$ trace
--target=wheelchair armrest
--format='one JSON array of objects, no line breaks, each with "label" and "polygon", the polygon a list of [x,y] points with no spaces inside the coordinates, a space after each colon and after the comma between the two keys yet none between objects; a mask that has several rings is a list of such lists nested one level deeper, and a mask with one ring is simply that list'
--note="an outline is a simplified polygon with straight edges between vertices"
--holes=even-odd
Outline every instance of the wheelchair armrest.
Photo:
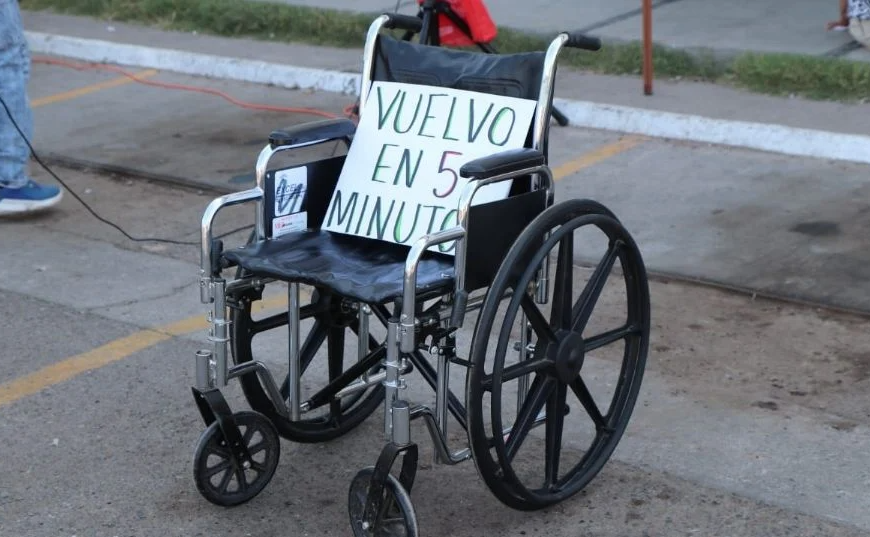
[{"label": "wheelchair armrest", "polygon": [[348,119],[338,118],[297,125],[273,131],[270,135],[269,142],[273,149],[282,146],[304,145],[320,141],[327,141],[343,139],[349,144],[356,132],[356,125]]},{"label": "wheelchair armrest", "polygon": [[460,174],[463,178],[467,178],[479,180],[519,171],[525,169],[544,165],[545,159],[541,151],[529,148],[521,148],[506,151],[473,160],[461,167]]}]

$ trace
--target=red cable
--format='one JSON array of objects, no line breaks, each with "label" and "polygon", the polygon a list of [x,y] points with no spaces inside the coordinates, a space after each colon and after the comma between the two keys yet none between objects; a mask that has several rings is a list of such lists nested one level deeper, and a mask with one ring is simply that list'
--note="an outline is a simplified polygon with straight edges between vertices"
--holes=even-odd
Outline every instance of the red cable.
[{"label": "red cable", "polygon": [[[185,85],[152,81],[140,78],[135,74],[116,66],[104,64],[80,63],[39,56],[36,56],[31,60],[35,63],[63,66],[79,70],[101,70],[119,73],[141,84],[156,87],[208,94],[220,97],[242,108],[256,110],[315,115],[333,119],[339,116],[321,110],[309,108],[285,107],[250,103],[236,99],[225,93],[218,90]],[[353,115],[353,104],[345,108],[344,113],[349,117]]]}]

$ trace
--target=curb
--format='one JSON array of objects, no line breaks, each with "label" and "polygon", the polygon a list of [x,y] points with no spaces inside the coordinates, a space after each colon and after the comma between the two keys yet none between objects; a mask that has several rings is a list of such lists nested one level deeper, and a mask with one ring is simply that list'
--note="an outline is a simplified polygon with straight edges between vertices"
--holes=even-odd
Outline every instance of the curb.
[{"label": "curb", "polygon": [[34,52],[98,63],[106,63],[156,69],[190,75],[270,85],[291,89],[311,89],[346,94],[358,95],[359,74],[347,73],[250,60],[173,50],[32,32],[25,32],[30,48]]},{"label": "curb", "polygon": [[[789,155],[870,164],[870,136],[789,127],[781,125],[717,119],[699,116],[556,98],[555,103],[566,116],[573,127],[598,129],[678,140],[722,145]],[[157,69],[190,75],[271,85],[289,89],[310,89],[352,95],[358,95],[360,79],[359,74],[300,67],[243,59],[33,32],[25,32],[32,51],[87,61]]]}]

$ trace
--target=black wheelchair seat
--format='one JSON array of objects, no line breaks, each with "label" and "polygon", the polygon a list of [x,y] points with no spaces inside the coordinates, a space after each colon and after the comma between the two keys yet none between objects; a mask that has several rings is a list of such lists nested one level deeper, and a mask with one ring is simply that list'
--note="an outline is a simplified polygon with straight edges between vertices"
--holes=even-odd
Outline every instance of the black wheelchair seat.
[{"label": "black wheelchair seat", "polygon": [[[289,234],[276,239],[255,242],[249,245],[223,252],[224,258],[257,276],[327,288],[338,294],[370,304],[381,304],[400,297],[403,291],[404,266],[410,248],[406,246],[320,230],[306,230]],[[417,292],[423,294],[450,289],[454,284],[454,262],[452,257],[427,251],[418,267]]]}]

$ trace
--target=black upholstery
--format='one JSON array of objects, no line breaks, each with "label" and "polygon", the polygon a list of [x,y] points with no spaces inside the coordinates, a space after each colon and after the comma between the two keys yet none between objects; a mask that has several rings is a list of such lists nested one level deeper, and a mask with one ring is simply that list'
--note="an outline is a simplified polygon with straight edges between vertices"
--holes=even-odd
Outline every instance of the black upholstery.
[{"label": "black upholstery", "polygon": [[338,118],[302,124],[276,130],[271,133],[269,141],[273,149],[279,146],[285,146],[310,143],[322,140],[331,140],[344,139],[349,145],[356,130],[356,125],[348,119]]},{"label": "black upholstery", "polygon": [[[257,275],[328,288],[341,295],[371,304],[385,303],[402,295],[404,267],[409,248],[405,246],[319,230],[308,230],[287,235],[278,239],[263,241],[224,253],[224,257]],[[453,258],[428,252],[418,268],[418,293],[425,293],[452,288],[454,271]]]},{"label": "black upholstery", "polygon": [[395,39],[389,36],[381,36],[378,41],[373,80],[444,87],[533,100],[538,100],[543,73],[545,52],[535,52],[512,54],[485,54],[424,45]]},{"label": "black upholstery", "polygon": [[542,152],[531,148],[521,148],[505,151],[473,160],[462,166],[460,170],[461,178],[484,179],[543,165],[546,161]]}]

